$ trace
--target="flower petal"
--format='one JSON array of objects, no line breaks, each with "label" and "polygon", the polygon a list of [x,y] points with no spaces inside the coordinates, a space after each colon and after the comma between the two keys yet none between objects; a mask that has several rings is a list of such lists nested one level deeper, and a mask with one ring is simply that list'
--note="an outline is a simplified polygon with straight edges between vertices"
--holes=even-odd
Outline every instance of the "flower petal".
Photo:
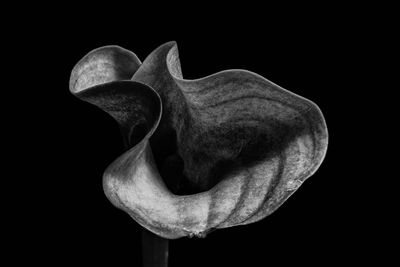
[{"label": "flower petal", "polygon": [[[161,46],[148,56],[132,79],[146,84],[154,88],[159,94],[163,102],[163,116],[156,134],[162,139],[164,132],[172,131],[176,133],[178,152],[184,163],[185,176],[204,190],[212,189],[195,195],[178,196],[171,193],[163,183],[154,163],[149,159],[141,164],[133,165],[126,170],[131,176],[118,175],[113,166],[107,171],[105,176],[114,183],[111,190],[127,212],[146,228],[161,236],[168,238],[178,238],[185,235],[202,235],[214,228],[221,228],[250,223],[261,219],[271,213],[289,197],[305,179],[314,173],[323,160],[327,145],[327,131],[323,116],[315,104],[280,87],[258,75],[244,70],[227,70],[198,80],[184,80],[181,73],[177,48],[174,41]],[[151,169],[151,171],[141,171],[139,175],[127,170],[138,168]],[[119,158],[113,165],[118,166]],[[129,181],[125,184],[116,181]]]},{"label": "flower petal", "polygon": [[[292,93],[256,74],[245,70],[226,70],[198,80],[184,80],[170,72],[185,98],[192,124],[187,129],[188,133],[178,143],[187,149],[181,149],[188,177],[195,178],[195,182],[206,176],[219,180],[224,177],[229,180],[234,176],[246,176],[241,196],[237,201],[235,208],[227,219],[214,227],[221,228],[258,221],[274,211],[300,186],[303,181],[314,173],[320,165],[326,153],[328,137],[326,125],[320,109],[312,102]],[[170,70],[177,52],[175,47],[169,51],[166,61]],[[214,168],[221,162],[221,169]]]},{"label": "flower petal", "polygon": [[75,66],[72,71],[70,78],[70,92],[75,93],[100,84],[118,80],[129,80],[139,67],[142,64],[135,54],[119,46],[104,46],[90,52],[81,59]]},{"label": "flower petal", "polygon": [[[166,238],[177,238],[188,235],[201,236],[215,228],[222,228],[255,222],[272,213],[310,176],[317,170],[326,153],[328,138],[327,128],[321,112],[315,104],[278,86],[255,73],[243,70],[227,70],[196,80],[183,80],[176,43],[169,42],[159,47],[148,56],[140,67],[134,71],[132,86],[148,85],[132,94],[137,89],[121,90],[129,83],[110,91],[117,83],[106,83],[103,89],[79,96],[107,111],[122,124],[128,138],[135,132],[135,126],[141,117],[150,123],[146,127],[153,125],[147,135],[132,142],[134,146],[113,162],[104,173],[104,189],[111,202],[128,213],[140,224],[149,230]],[[176,195],[170,192],[160,174],[156,164],[159,153],[183,160],[183,174],[200,193],[188,195]],[[75,83],[77,88],[85,88],[105,79],[95,76]],[[166,143],[175,143],[170,147],[160,152],[159,147]],[[154,88],[154,98],[149,88]],[[162,101],[157,105],[157,96]],[[170,161],[165,161],[167,169]],[[159,110],[152,112],[158,106]],[[130,114],[143,114],[138,116]]]},{"label": "flower petal", "polygon": [[118,123],[121,129],[126,145],[130,147],[134,146],[141,141],[146,136],[150,137],[157,127],[161,116],[161,112],[162,108],[160,99],[157,93],[151,88],[146,85],[137,82],[129,81],[115,81],[95,86],[79,92],[75,94],[75,96],[98,107],[113,117]]}]

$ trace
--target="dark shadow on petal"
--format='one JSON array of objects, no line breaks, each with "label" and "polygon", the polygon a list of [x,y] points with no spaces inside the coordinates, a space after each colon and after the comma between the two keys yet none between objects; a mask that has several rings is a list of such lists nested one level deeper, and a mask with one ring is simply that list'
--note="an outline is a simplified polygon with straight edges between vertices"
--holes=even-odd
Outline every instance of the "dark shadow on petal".
[{"label": "dark shadow on petal", "polygon": [[148,125],[146,125],[146,122],[143,122],[133,126],[130,131],[129,142],[128,142],[130,147],[134,146],[135,145],[141,141],[146,135],[149,131]]},{"label": "dark shadow on petal", "polygon": [[[172,192],[180,194],[196,193],[208,190],[222,180],[240,170],[251,171],[251,167],[262,161],[266,161],[284,152],[290,142],[304,134],[309,135],[320,151],[325,151],[325,145],[318,146],[318,139],[324,139],[325,126],[322,115],[313,103],[278,86],[258,75],[244,70],[232,70],[220,72],[204,78],[195,80],[182,80],[177,46],[173,41],[159,47],[147,57],[132,79],[149,85],[157,91],[163,102],[163,115],[156,133],[152,136],[151,145],[163,179]],[[314,138],[318,133],[318,129],[324,129],[318,138]]]},{"label": "dark shadow on petal", "polygon": [[208,190],[215,186],[219,182],[237,172],[245,169],[249,169],[262,161],[266,161],[283,153],[290,142],[307,131],[306,124],[285,124],[277,120],[269,118],[262,121],[254,122],[250,125],[243,122],[237,124],[233,123],[229,123],[203,132],[199,129],[186,129],[186,133],[182,138],[181,148],[180,152],[184,161],[184,175],[187,179],[185,186],[188,188],[179,193],[195,193]]},{"label": "dark shadow on petal", "polygon": [[153,157],[157,166],[161,176],[166,185],[171,192],[177,194],[179,190],[180,185],[179,184],[182,179],[184,179],[183,174],[183,161],[177,152],[178,149],[177,142],[176,132],[172,129],[163,129],[161,125],[150,139],[150,144],[152,148]]},{"label": "dark shadow on petal", "polygon": [[78,93],[75,95],[80,99],[88,102],[98,107],[113,117],[118,123],[121,129],[124,141],[126,145],[126,149],[130,149],[137,144],[147,135],[157,127],[161,114],[161,102],[159,96],[153,89],[146,85],[137,82],[129,81],[116,81],[96,86]]}]

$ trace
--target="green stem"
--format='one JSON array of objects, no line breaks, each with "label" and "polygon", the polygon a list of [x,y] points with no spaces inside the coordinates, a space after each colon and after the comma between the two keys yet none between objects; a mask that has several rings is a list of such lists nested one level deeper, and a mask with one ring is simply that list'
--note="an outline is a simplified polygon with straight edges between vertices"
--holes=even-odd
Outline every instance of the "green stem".
[{"label": "green stem", "polygon": [[168,239],[163,238],[156,235],[152,233],[145,229],[142,229],[142,251],[143,267],[168,267],[168,246],[169,242]]}]

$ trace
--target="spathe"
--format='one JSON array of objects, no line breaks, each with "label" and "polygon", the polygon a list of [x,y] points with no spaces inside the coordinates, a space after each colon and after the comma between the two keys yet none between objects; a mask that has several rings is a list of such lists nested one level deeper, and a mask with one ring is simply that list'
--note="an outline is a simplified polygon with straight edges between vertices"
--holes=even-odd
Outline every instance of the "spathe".
[{"label": "spathe", "polygon": [[[109,46],[92,51],[76,65],[71,76],[70,91],[78,97],[103,109],[118,121],[129,149],[108,167],[103,178],[105,193],[113,204],[129,213],[139,224],[156,234],[171,239],[194,235],[201,236],[213,229],[251,223],[260,220],[273,212],[299,187],[301,183],[315,172],[325,156],[328,138],[327,129],[321,112],[315,104],[276,85],[256,74],[245,70],[227,70],[197,80],[183,80],[176,43],[169,42],[156,49],[141,63],[133,53],[116,46]],[[174,195],[165,184],[166,179],[160,175],[160,168],[176,168],[170,163],[172,158],[183,162],[182,176],[187,178],[189,185],[196,188],[198,193],[185,195]],[[173,147],[162,151],[156,148],[167,143],[174,143]]]}]

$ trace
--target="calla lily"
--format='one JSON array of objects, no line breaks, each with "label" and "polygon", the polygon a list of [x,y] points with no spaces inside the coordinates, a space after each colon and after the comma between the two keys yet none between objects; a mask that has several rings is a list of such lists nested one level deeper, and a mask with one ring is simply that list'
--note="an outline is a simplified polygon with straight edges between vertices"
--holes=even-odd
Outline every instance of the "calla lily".
[{"label": "calla lily", "polygon": [[244,70],[228,70],[195,80],[185,80],[182,75],[176,42],[169,42],[158,47],[141,63],[135,54],[119,46],[105,46],[92,51],[76,64],[72,72],[70,80],[70,90],[76,97],[95,105],[111,115],[120,126],[127,150],[106,169],[103,179],[104,190],[107,197],[115,206],[125,211],[138,223],[153,233],[168,239],[174,239],[186,236],[202,236],[214,229],[243,225],[259,221],[273,212],[309,177],[318,169],[326,154],[328,139],[327,129],[322,113],[314,103],[282,88],[257,74]]}]

